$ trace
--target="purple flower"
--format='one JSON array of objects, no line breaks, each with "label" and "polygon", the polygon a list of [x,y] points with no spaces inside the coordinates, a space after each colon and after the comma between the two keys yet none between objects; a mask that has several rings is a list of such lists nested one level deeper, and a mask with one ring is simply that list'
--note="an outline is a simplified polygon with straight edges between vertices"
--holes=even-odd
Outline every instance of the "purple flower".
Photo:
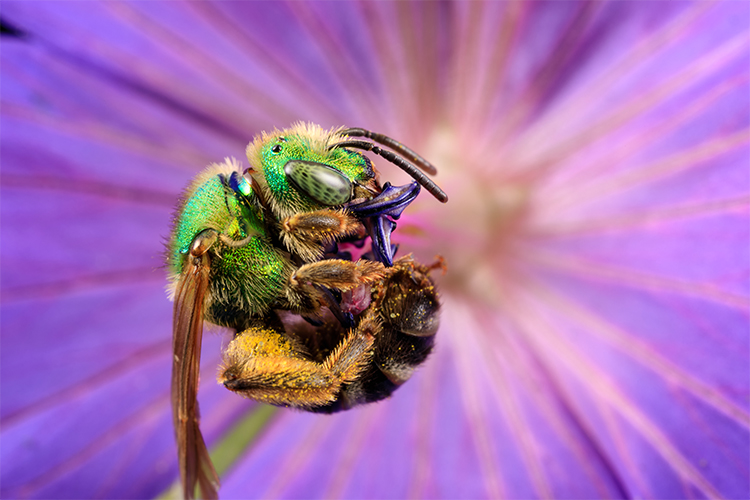
[{"label": "purple flower", "polygon": [[[396,137],[434,162],[450,202],[443,206],[424,193],[404,214],[393,237],[425,262],[442,253],[450,269],[440,280],[444,308],[437,350],[415,377],[387,401],[332,416],[276,410],[238,398],[213,382],[223,337],[209,334],[204,341],[201,393],[202,425],[209,447],[216,448],[224,498],[749,497],[750,489],[749,271],[749,4],[745,2],[548,2],[177,3],[3,2],[1,143],[2,303],[0,496],[4,498],[146,498],[168,491],[178,474],[170,411],[171,317],[161,256],[177,194],[202,167],[230,155],[242,159],[244,146],[257,133],[303,119],[330,126],[362,126]],[[376,159],[385,180],[403,185],[404,175]]]}]

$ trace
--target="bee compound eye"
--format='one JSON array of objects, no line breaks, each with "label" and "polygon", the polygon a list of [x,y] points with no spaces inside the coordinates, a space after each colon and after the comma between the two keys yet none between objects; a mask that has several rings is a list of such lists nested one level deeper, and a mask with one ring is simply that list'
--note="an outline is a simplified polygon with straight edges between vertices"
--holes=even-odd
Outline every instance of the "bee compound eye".
[{"label": "bee compound eye", "polygon": [[310,161],[298,160],[293,160],[285,163],[284,170],[287,177],[295,187],[317,202],[327,206],[334,206],[346,203],[352,199],[353,184],[343,173],[325,164]]}]

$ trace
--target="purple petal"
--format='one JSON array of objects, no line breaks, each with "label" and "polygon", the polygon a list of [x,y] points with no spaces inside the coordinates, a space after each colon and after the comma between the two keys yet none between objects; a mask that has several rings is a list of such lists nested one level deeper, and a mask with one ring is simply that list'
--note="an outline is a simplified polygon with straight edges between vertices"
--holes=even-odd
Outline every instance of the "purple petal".
[{"label": "purple petal", "polygon": [[[162,245],[178,193],[201,168],[228,155],[241,159],[252,135],[304,119],[330,126],[365,126],[397,138],[438,165],[437,181],[451,197],[447,206],[421,195],[404,213],[392,238],[426,264],[442,253],[450,271],[438,278],[444,310],[435,354],[389,401],[327,417],[283,410],[222,476],[222,497],[313,498],[749,497],[750,443],[748,213],[750,208],[747,2],[539,2],[341,2],[148,2],[144,3],[4,2],[3,18],[29,35],[23,39],[3,37],[0,125],[1,307],[0,496],[47,498],[143,498],[164,493],[178,478],[169,404],[171,306],[163,294]],[[253,407],[213,382],[222,339],[209,333],[204,344],[201,394],[202,428],[211,447]],[[374,157],[383,182],[406,183],[406,175]]]}]

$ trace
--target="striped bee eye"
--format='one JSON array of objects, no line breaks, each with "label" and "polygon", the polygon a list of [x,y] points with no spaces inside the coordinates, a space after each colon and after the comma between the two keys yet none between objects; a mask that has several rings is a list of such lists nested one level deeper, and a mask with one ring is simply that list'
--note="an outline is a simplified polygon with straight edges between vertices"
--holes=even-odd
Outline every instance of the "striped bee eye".
[{"label": "striped bee eye", "polygon": [[334,206],[343,204],[351,200],[353,193],[353,186],[351,181],[341,172],[325,164],[310,161],[298,160],[291,160],[285,164],[284,171],[287,177],[295,187],[319,203],[328,206]]}]

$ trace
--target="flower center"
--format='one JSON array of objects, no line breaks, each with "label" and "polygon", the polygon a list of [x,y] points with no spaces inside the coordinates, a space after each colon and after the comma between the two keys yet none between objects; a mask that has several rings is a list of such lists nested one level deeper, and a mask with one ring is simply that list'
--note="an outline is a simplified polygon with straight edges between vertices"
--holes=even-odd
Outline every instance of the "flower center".
[{"label": "flower center", "polygon": [[[449,130],[444,129],[435,133],[425,149],[425,156],[438,165],[439,173],[436,179],[449,195],[449,202],[441,207],[433,204],[422,212],[426,229],[425,249],[443,255],[448,263],[448,274],[440,279],[441,289],[447,292],[456,292],[473,299],[494,302],[504,294],[504,289],[512,284],[517,277],[514,269],[519,259],[519,247],[527,225],[532,184],[527,181],[509,178],[499,150],[496,157],[476,157],[465,153],[465,143]],[[429,260],[432,256],[420,251],[420,259]]]}]

